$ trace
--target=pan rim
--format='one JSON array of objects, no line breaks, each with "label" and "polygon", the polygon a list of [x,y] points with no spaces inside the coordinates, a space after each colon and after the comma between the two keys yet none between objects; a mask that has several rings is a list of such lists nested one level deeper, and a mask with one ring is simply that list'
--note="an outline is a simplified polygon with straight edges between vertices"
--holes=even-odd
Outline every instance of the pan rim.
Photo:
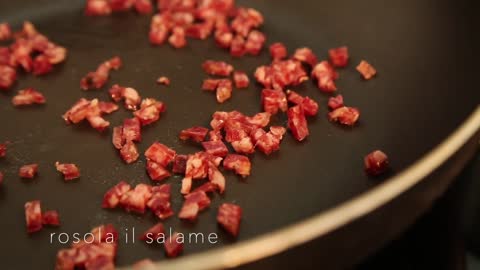
[{"label": "pan rim", "polygon": [[438,168],[455,153],[480,130],[480,104],[459,127],[437,146],[405,170],[387,180],[383,183],[351,199],[314,216],[268,233],[227,247],[218,248],[169,261],[164,260],[144,269],[195,269],[199,270],[232,268],[238,266],[277,254],[327,234],[381,207],[422,181],[429,175]]}]

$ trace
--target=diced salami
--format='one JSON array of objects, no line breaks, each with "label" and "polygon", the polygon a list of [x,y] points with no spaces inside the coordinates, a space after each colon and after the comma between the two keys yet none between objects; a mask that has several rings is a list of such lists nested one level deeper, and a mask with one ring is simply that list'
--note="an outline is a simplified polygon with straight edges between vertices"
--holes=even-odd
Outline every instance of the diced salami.
[{"label": "diced salami", "polygon": [[344,102],[343,97],[342,95],[338,95],[334,97],[330,97],[328,101],[328,106],[331,110],[335,110],[339,108],[344,106]]},{"label": "diced salami", "polygon": [[196,219],[198,215],[199,211],[203,210],[209,206],[211,202],[205,192],[201,191],[197,191],[189,194],[185,196],[185,201],[179,213],[179,218],[192,221]]},{"label": "diced salami", "polygon": [[285,93],[283,91],[279,90],[263,89],[262,92],[262,99],[263,107],[264,111],[269,113],[272,114],[276,114],[279,110],[284,112],[287,111],[288,107],[287,100]]},{"label": "diced salami", "polygon": [[38,171],[38,164],[28,164],[30,165],[25,165],[20,168],[19,171],[19,176],[22,178],[33,179],[36,175]]},{"label": "diced salami", "polygon": [[122,148],[125,143],[125,139],[123,136],[123,126],[118,126],[113,128],[112,138],[112,142],[115,148],[119,150]]},{"label": "diced salami", "polygon": [[217,217],[217,222],[229,233],[233,236],[237,237],[239,232],[242,215],[242,209],[237,205],[228,203],[224,203],[219,207]]},{"label": "diced salami", "polygon": [[148,185],[144,184],[138,184],[135,188],[124,193],[120,199],[120,205],[128,212],[134,212],[142,214],[144,213],[147,206],[147,202],[151,199],[152,195],[152,187]]},{"label": "diced salami", "polygon": [[25,212],[27,231],[29,233],[33,233],[41,230],[42,228],[42,217],[41,204],[39,200],[34,200],[36,201],[30,201],[26,203],[25,204],[24,209],[25,207]]},{"label": "diced salami", "polygon": [[234,70],[233,66],[225,62],[220,61],[206,60],[202,65],[203,70],[208,74],[211,75],[225,76],[229,76],[233,71]]},{"label": "diced salami", "polygon": [[58,212],[54,210],[49,210],[51,211],[47,211],[42,214],[42,224],[45,225],[54,226],[58,226],[60,225],[60,221]]},{"label": "diced salami", "polygon": [[318,88],[323,91],[328,93],[336,91],[337,89],[334,81],[338,78],[338,74],[333,68],[327,61],[322,61],[313,68],[312,73],[312,77],[316,79],[317,81]]},{"label": "diced salami", "polygon": [[125,119],[123,125],[122,136],[126,142],[133,141],[140,142],[141,140],[141,132],[140,121],[139,119],[134,117],[135,118],[129,118]]},{"label": "diced salami", "polygon": [[159,164],[156,163],[152,161],[147,161],[147,170],[148,174],[152,181],[161,181],[167,178],[171,175],[169,171],[165,168]]},{"label": "diced salami", "polygon": [[165,231],[163,224],[163,223],[160,222],[150,228],[146,231],[143,234],[140,238],[140,240],[146,241],[150,239],[156,240],[164,237]]},{"label": "diced salami", "polygon": [[273,43],[269,48],[270,54],[273,60],[280,60],[284,59],[288,56],[288,52],[286,47],[283,43],[277,42],[278,43]]},{"label": "diced salami", "polygon": [[172,170],[174,173],[181,174],[185,174],[186,166],[187,161],[188,157],[187,155],[176,155],[174,160],[173,162],[173,166]]},{"label": "diced salami", "polygon": [[245,178],[246,177],[250,175],[251,168],[251,164],[249,158],[243,155],[232,154],[228,154],[223,162],[223,164],[224,168],[228,170],[232,170],[236,173]]},{"label": "diced salami", "polygon": [[105,193],[104,198],[102,204],[102,208],[116,208],[119,204],[120,200],[124,194],[131,190],[131,186],[127,183],[124,181],[122,181],[110,189]]},{"label": "diced salami", "polygon": [[17,95],[13,97],[12,102],[14,106],[30,105],[35,104],[43,104],[47,101],[46,100],[43,94],[36,90],[32,88],[28,88],[23,90],[19,90],[18,94]]},{"label": "diced salami", "polygon": [[9,66],[5,65],[0,65],[0,90],[8,90],[15,82],[17,78],[16,71],[15,69]]},{"label": "diced salami", "polygon": [[12,32],[9,24],[7,23],[0,23],[0,41],[2,41],[9,40],[12,36]]},{"label": "diced salami", "polygon": [[185,31],[183,28],[179,27],[174,27],[172,33],[168,40],[170,44],[171,45],[175,48],[177,49],[185,47],[187,44],[186,36]]},{"label": "diced salami", "polygon": [[158,84],[162,84],[168,86],[170,85],[170,80],[169,78],[165,76],[162,76],[158,78],[157,81]]},{"label": "diced salami", "polygon": [[303,47],[305,48],[300,48],[295,51],[293,58],[294,59],[307,64],[311,67],[314,67],[317,63],[318,62],[317,57],[310,48]]},{"label": "diced salami", "polygon": [[241,71],[234,71],[233,78],[235,85],[235,86],[237,89],[248,88],[250,81],[249,83],[249,78],[247,74],[245,72]]},{"label": "diced salami", "polygon": [[338,122],[344,125],[351,126],[352,126],[358,121],[360,114],[359,110],[355,108],[343,106],[336,109],[328,114],[329,119],[334,122]]},{"label": "diced salami", "polygon": [[135,117],[138,118],[143,126],[151,124],[159,120],[161,113],[163,113],[166,109],[166,107],[163,102],[158,101],[152,98],[147,98],[142,101],[141,105],[139,110],[134,112]]},{"label": "diced salami", "polygon": [[151,209],[158,218],[163,220],[173,215],[174,213],[171,207],[171,184],[164,184],[160,186],[156,186],[152,187],[152,197],[148,200],[147,205],[148,208]]},{"label": "diced salami", "polygon": [[366,61],[364,60],[362,60],[358,66],[356,68],[357,70],[362,76],[365,80],[369,80],[375,76],[377,72],[375,68]]},{"label": "diced salami", "polygon": [[177,257],[183,250],[183,242],[179,238],[179,234],[175,232],[174,232],[171,237],[168,238],[164,243],[165,251],[168,257],[172,257],[170,258]]},{"label": "diced salami", "polygon": [[171,163],[174,159],[176,155],[176,152],[172,149],[171,149],[164,145],[158,142],[154,142],[145,152],[145,156],[147,159],[157,163],[163,166],[163,167],[167,167],[169,163]]},{"label": "diced salami", "polygon": [[364,159],[365,170],[369,175],[373,176],[377,176],[384,173],[384,172],[388,170],[389,162],[387,155],[383,152],[379,150],[376,150],[366,156]]},{"label": "diced salami", "polygon": [[216,98],[219,103],[222,103],[231,98],[232,92],[232,81],[228,79],[223,79],[225,80],[221,80],[218,85],[216,91]]},{"label": "diced salami", "polygon": [[245,44],[245,50],[248,54],[253,55],[258,55],[261,51],[264,45],[266,40],[266,36],[261,32],[257,30],[254,30],[249,33],[247,40]]},{"label": "diced salami", "polygon": [[344,47],[334,48],[329,50],[329,53],[330,61],[334,67],[345,67],[348,63],[349,58],[348,49],[346,46],[342,46]]},{"label": "diced salami", "polygon": [[309,132],[308,127],[303,108],[299,105],[290,108],[287,113],[288,119],[288,124],[289,128],[292,133],[293,136],[299,141],[303,141],[309,134]]},{"label": "diced salami", "polygon": [[103,87],[107,81],[109,77],[111,70],[118,70],[122,66],[122,62],[119,57],[115,57],[108,60],[99,65],[96,71],[92,72],[89,72],[86,76],[81,79],[80,85],[82,90],[99,89]]},{"label": "diced salami", "polygon": [[228,149],[224,143],[220,140],[216,140],[218,141],[210,141],[202,142],[202,145],[206,152],[214,156],[225,157],[228,153]]},{"label": "diced salami", "polygon": [[120,150],[120,154],[123,160],[128,164],[130,164],[138,160],[139,156],[138,150],[135,144],[131,141],[126,141],[126,142],[122,147]]},{"label": "diced salami", "polygon": [[68,181],[79,178],[80,176],[80,171],[78,167],[74,164],[62,164],[58,162],[55,163],[55,164],[57,171],[61,172],[63,174],[65,181]]},{"label": "diced salami", "polygon": [[203,127],[198,126],[186,129],[185,129],[180,132],[179,138],[182,140],[186,140],[190,139],[196,142],[200,142],[204,141],[207,134],[209,130],[208,129],[204,127]]}]

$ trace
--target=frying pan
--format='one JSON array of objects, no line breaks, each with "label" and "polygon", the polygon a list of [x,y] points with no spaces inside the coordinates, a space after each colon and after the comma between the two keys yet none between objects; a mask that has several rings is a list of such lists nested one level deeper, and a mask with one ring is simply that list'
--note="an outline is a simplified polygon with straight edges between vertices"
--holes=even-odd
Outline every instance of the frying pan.
[{"label": "frying pan", "polygon": [[[79,79],[107,58],[118,55],[124,60],[124,68],[113,74],[106,88],[114,83],[135,87],[145,97],[152,97],[165,101],[169,109],[159,122],[143,130],[143,139],[139,146],[141,153],[156,140],[172,147],[181,154],[201,150],[197,145],[180,142],[177,137],[179,130],[196,125],[207,126],[212,112],[238,110],[250,115],[260,111],[259,85],[252,84],[246,91],[235,90],[230,102],[218,105],[213,96],[200,90],[201,80],[206,77],[199,66],[206,59],[226,60],[251,74],[257,66],[270,62],[266,51],[259,57],[231,58],[228,53],[216,48],[213,41],[190,41],[187,49],[175,50],[169,46],[151,47],[146,39],[150,17],[124,13],[102,18],[89,18],[82,15],[82,0],[25,0],[0,2],[0,19],[19,27],[23,20],[31,20],[40,31],[69,50],[68,60],[44,78],[23,74],[13,90],[0,95],[0,140],[11,141],[7,158],[0,161],[0,169],[5,173],[5,182],[0,191],[0,255],[3,269],[48,269],[54,266],[56,250],[68,246],[55,240],[50,243],[50,233],[85,233],[98,224],[113,223],[121,233],[116,265],[126,268],[138,259],[149,258],[159,262],[153,269],[210,269],[236,267],[300,246],[318,249],[315,260],[327,269],[350,267],[399,234],[429,207],[447,188],[478,147],[480,120],[478,81],[478,22],[473,1],[417,1],[413,0],[323,1],[280,1],[262,0],[237,2],[256,8],[265,14],[266,21],[263,29],[271,42],[283,41],[291,51],[300,46],[309,46],[322,58],[326,58],[327,48],[348,45],[351,53],[351,62],[348,68],[340,70],[339,91],[350,105],[361,109],[361,120],[355,128],[346,128],[327,122],[326,96],[310,82],[295,88],[299,93],[311,96],[321,104],[319,116],[309,121],[311,136],[301,144],[288,135],[279,152],[267,157],[258,153],[252,156],[252,176],[244,180],[226,171],[227,191],[223,196],[215,195],[212,204],[193,225],[170,217],[164,225],[182,233],[197,232],[218,233],[218,244],[186,244],[183,257],[173,260],[166,260],[162,248],[137,242],[125,244],[125,231],[134,228],[138,234],[158,221],[151,215],[140,216],[119,211],[107,211],[100,208],[103,192],[122,179],[132,184],[149,183],[144,160],[126,166],[110,143],[110,132],[100,134],[86,125],[66,126],[60,116],[80,97],[108,99],[107,90],[84,92],[79,89]],[[25,230],[23,204],[31,199],[41,199],[43,209],[57,209],[60,213],[63,226],[28,235]],[[223,202],[233,202],[242,206],[244,214],[239,239],[231,239],[215,223],[216,208]],[[362,157],[376,148],[389,154],[392,170],[380,178],[368,178],[363,171]],[[47,105],[18,109],[9,103],[16,90],[35,86],[47,96]],[[77,163],[83,176],[77,181],[66,184],[53,168],[54,161]],[[378,77],[367,82],[361,80],[353,66],[364,58],[379,70]],[[21,181],[16,174],[20,165],[39,162],[39,175],[34,181]],[[107,118],[116,126],[130,114],[122,109]],[[170,87],[157,86],[154,79],[164,74],[173,80]],[[181,195],[174,191],[172,202],[177,213],[182,203]],[[167,180],[175,191],[180,189],[180,177],[174,176]],[[278,115],[272,121],[285,125],[286,116]]]}]

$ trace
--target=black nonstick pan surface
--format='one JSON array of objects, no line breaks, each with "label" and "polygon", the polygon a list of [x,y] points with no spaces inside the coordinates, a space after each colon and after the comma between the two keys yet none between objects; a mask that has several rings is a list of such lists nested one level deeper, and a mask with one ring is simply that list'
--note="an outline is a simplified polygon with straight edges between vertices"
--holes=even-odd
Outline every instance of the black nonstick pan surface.
[{"label": "black nonstick pan surface", "polygon": [[[309,82],[295,88],[299,93],[310,96],[321,104],[319,116],[310,121],[310,138],[299,144],[289,134],[282,142],[281,151],[268,157],[258,153],[252,156],[253,168],[251,176],[246,181],[226,171],[227,191],[223,196],[215,195],[209,210],[203,212],[196,223],[185,223],[174,217],[164,222],[166,226],[181,232],[218,233],[218,244],[186,244],[183,259],[210,250],[234,246],[286,227],[328,210],[380,186],[391,177],[398,175],[446,139],[476,110],[480,100],[478,85],[478,22],[473,1],[461,0],[416,1],[412,0],[324,1],[237,1],[262,11],[266,19],[263,29],[270,42],[283,41],[291,51],[304,45],[312,48],[320,58],[326,58],[328,48],[348,45],[351,56],[350,66],[340,71],[339,90],[349,104],[361,110],[360,123],[352,128],[345,128],[328,122],[326,104],[328,97]],[[141,153],[154,141],[159,141],[184,154],[200,150],[199,146],[178,141],[179,130],[196,125],[208,125],[212,112],[239,110],[249,115],[260,111],[260,85],[253,84],[245,91],[234,91],[232,99],[220,106],[212,95],[200,90],[201,81],[206,77],[200,65],[206,59],[226,60],[251,75],[257,66],[270,62],[266,51],[259,57],[231,58],[228,53],[217,48],[213,41],[190,41],[187,48],[176,50],[167,45],[160,47],[150,47],[147,38],[150,16],[122,13],[107,17],[93,18],[83,16],[83,0],[48,1],[44,0],[0,1],[0,21],[8,21],[18,28],[24,20],[31,20],[38,29],[52,40],[68,49],[68,60],[45,77],[22,75],[11,91],[0,94],[0,141],[10,141],[8,156],[0,162],[0,169],[6,176],[0,191],[0,256],[3,269],[53,269],[57,250],[67,246],[54,239],[50,244],[50,233],[85,233],[98,224],[113,223],[120,232],[120,244],[116,261],[118,266],[127,266],[145,257],[158,261],[166,260],[161,246],[149,246],[139,241],[125,244],[125,232],[135,228],[137,236],[158,220],[149,214],[141,216],[119,211],[107,211],[100,208],[104,192],[120,180],[125,180],[132,184],[151,183],[145,171],[144,158],[132,165],[125,165],[111,144],[111,132],[99,133],[87,125],[67,126],[60,117],[80,97],[108,100],[107,88],[114,83],[134,87],[145,97],[153,97],[165,102],[168,109],[159,122],[142,130],[143,140],[138,146]],[[26,233],[23,206],[25,201],[40,199],[45,209],[58,209],[62,223],[60,228],[46,229],[31,236]],[[113,73],[106,87],[98,91],[83,92],[79,87],[80,78],[103,61],[117,54],[124,62],[124,68]],[[215,223],[216,209],[222,202],[233,202],[242,206],[244,214],[239,237],[235,240],[224,233]],[[374,149],[381,149],[389,154],[392,170],[381,178],[368,178],[363,171],[363,157]],[[19,109],[11,106],[11,98],[17,90],[35,86],[47,96],[47,105]],[[56,161],[77,163],[83,176],[77,181],[66,184],[53,167]],[[354,67],[363,58],[377,67],[378,76],[370,81],[363,81]],[[39,175],[34,181],[23,181],[16,174],[21,165],[39,162]],[[173,187],[173,208],[177,213],[183,201],[179,193],[181,178],[176,176],[167,180]],[[114,127],[131,113],[121,109],[107,118]],[[154,81],[161,75],[169,76],[172,82],[170,87],[158,86]],[[385,230],[363,225],[358,231],[381,233]],[[461,168],[471,154],[455,159],[456,169]],[[355,242],[356,233],[344,234],[343,241]],[[286,116],[276,115],[273,122],[285,124]],[[329,261],[336,256],[319,256],[329,265],[338,265]],[[247,261],[229,263],[218,263],[218,267],[234,266]],[[460,155],[472,147],[459,147],[455,154]],[[342,263],[361,259],[353,254]],[[451,179],[455,173],[443,172],[442,177]],[[410,209],[403,209],[399,216],[405,215]]]}]

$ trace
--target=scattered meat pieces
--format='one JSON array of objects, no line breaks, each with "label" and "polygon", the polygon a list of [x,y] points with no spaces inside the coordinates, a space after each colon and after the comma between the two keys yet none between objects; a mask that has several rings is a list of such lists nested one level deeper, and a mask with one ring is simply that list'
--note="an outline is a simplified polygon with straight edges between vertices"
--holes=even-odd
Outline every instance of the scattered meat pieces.
[{"label": "scattered meat pieces", "polygon": [[190,139],[196,142],[200,142],[204,141],[207,134],[209,130],[208,129],[204,127],[197,126],[195,127],[189,128],[181,131],[179,137],[180,139],[185,141],[186,140]]},{"label": "scattered meat pieces", "polygon": [[42,218],[42,223],[43,225],[58,226],[60,225],[59,215],[57,211],[53,210],[51,210],[43,213]]},{"label": "scattered meat pieces", "polygon": [[328,105],[331,110],[335,110],[339,108],[344,106],[344,102],[343,97],[342,95],[337,95],[337,96],[329,98]]},{"label": "scattered meat pieces", "polygon": [[187,155],[176,155],[174,160],[173,162],[173,166],[172,170],[174,173],[181,174],[185,174],[186,166],[187,161],[188,157]]},{"label": "scattered meat pieces", "polygon": [[139,156],[138,150],[135,144],[131,141],[129,141],[127,140],[120,150],[120,154],[123,160],[128,164],[130,164],[138,160]]},{"label": "scattered meat pieces", "polygon": [[23,90],[19,90],[18,94],[17,95],[13,97],[12,102],[14,106],[30,105],[35,104],[43,104],[47,101],[46,100],[42,93],[32,88],[28,88]]},{"label": "scattered meat pieces", "polygon": [[166,219],[174,214],[174,213],[171,207],[171,184],[162,184],[164,185],[156,186],[152,187],[152,194],[151,198],[147,201],[147,206],[158,218],[162,220]]},{"label": "scattered meat pieces", "polygon": [[234,69],[233,66],[225,62],[220,61],[206,60],[202,65],[202,67],[207,74],[212,75],[224,76],[228,76],[232,73]]},{"label": "scattered meat pieces", "polygon": [[124,181],[122,181],[110,189],[105,193],[104,198],[102,204],[102,208],[116,208],[119,204],[120,200],[124,194],[131,190],[131,186],[127,183]]},{"label": "scattered meat pieces", "polygon": [[140,238],[140,240],[146,241],[151,239],[155,240],[155,241],[164,237],[165,231],[163,224],[163,223],[160,222],[150,228],[146,231],[143,234]]},{"label": "scattered meat pieces", "polygon": [[91,126],[99,131],[103,131],[111,124],[100,116],[103,114],[107,112],[101,110],[106,108],[104,103],[101,108],[100,102],[96,98],[90,101],[82,98],[74,104],[62,117],[63,117],[67,124],[72,123],[76,124],[86,119],[88,120]]},{"label": "scattered meat pieces", "polygon": [[113,128],[112,141],[113,144],[116,149],[120,150],[123,146],[125,143],[125,139],[123,136],[123,126],[118,126]]},{"label": "scattered meat pieces", "polygon": [[168,238],[164,243],[165,251],[168,257],[172,257],[170,258],[177,257],[183,250],[183,243],[181,239],[179,241],[179,234],[176,232],[174,232],[171,237]]},{"label": "scattered meat pieces", "polygon": [[154,142],[145,152],[145,157],[149,160],[155,162],[164,167],[167,167],[174,159],[176,155],[176,152],[172,149],[171,149],[164,145],[158,142]]},{"label": "scattered meat pieces", "polygon": [[269,47],[270,54],[273,60],[275,61],[284,59],[288,56],[288,52],[286,46],[282,43],[278,42],[273,44]]},{"label": "scattered meat pieces", "polygon": [[288,109],[287,99],[284,92],[281,90],[262,89],[262,99],[263,107],[264,111],[269,113],[272,114],[276,114],[280,110],[284,112]]},{"label": "scattered meat pieces", "polygon": [[245,72],[241,71],[234,71],[233,75],[233,79],[235,84],[235,86],[237,89],[248,88],[250,81],[249,83],[249,78],[247,74]]},{"label": "scattered meat pieces", "polygon": [[185,31],[183,28],[179,27],[175,27],[172,32],[173,32],[171,36],[170,36],[168,40],[170,44],[171,45],[175,48],[177,49],[185,47],[187,45],[186,34],[185,36]]},{"label": "scattered meat pieces", "polygon": [[12,36],[12,32],[9,24],[7,23],[0,23],[0,41],[4,41],[9,40]]},{"label": "scattered meat pieces", "polygon": [[1,143],[0,146],[0,158],[3,157],[7,156],[6,155],[7,145],[7,143]]},{"label": "scattered meat pieces", "polygon": [[375,76],[377,72],[375,68],[366,61],[364,60],[362,60],[358,66],[356,68],[358,72],[362,75],[365,80],[369,80]]},{"label": "scattered meat pieces", "polygon": [[36,176],[38,169],[38,164],[28,164],[30,165],[25,165],[20,168],[19,171],[19,176],[22,178],[32,179]]},{"label": "scattered meat pieces", "polygon": [[80,177],[80,172],[78,167],[74,164],[62,164],[58,162],[55,163],[56,169],[57,171],[61,172],[64,176],[65,181],[69,181]]},{"label": "scattered meat pieces", "polygon": [[348,49],[346,46],[342,46],[344,47],[334,48],[329,50],[329,53],[330,61],[334,67],[345,67],[348,63],[349,58]]},{"label": "scattered meat pieces", "polygon": [[257,68],[254,75],[257,81],[262,84],[265,88],[270,89],[283,90],[287,86],[296,86],[309,79],[308,78],[307,74],[299,61],[293,60],[285,60],[283,61],[277,61],[273,62],[270,66],[261,66]]},{"label": "scattered meat pieces", "polygon": [[219,103],[222,103],[231,98],[232,92],[232,81],[228,79],[223,79],[225,80],[220,80],[216,90],[216,98]]},{"label": "scattered meat pieces", "polygon": [[232,170],[244,178],[250,175],[251,168],[251,164],[249,159],[247,156],[235,154],[228,154],[223,162],[223,164],[224,168],[228,170]]},{"label": "scattered meat pieces", "polygon": [[224,203],[219,207],[217,217],[217,221],[221,226],[224,229],[233,236],[237,237],[239,232],[242,215],[242,210],[240,206],[233,204],[228,203]]},{"label": "scattered meat pieces", "polygon": [[228,153],[228,149],[224,143],[220,140],[216,140],[218,141],[210,141],[202,142],[202,145],[205,150],[207,153],[213,155],[211,156],[225,157]]},{"label": "scattered meat pieces", "polygon": [[100,109],[101,113],[108,114],[112,113],[118,110],[118,105],[114,104],[116,103],[100,101],[98,104]]},{"label": "scattered meat pieces", "polygon": [[112,11],[110,6],[107,0],[87,0],[85,8],[85,15],[90,16],[102,16],[111,14]]},{"label": "scattered meat pieces", "polygon": [[269,132],[265,132],[264,130],[259,128],[255,132],[251,133],[255,143],[256,148],[263,152],[264,154],[269,155],[274,152],[280,150],[280,143],[283,138],[283,136],[286,132],[286,129],[284,127],[276,126],[271,126]]},{"label": "scattered meat pieces", "polygon": [[122,136],[127,143],[130,141],[140,142],[141,140],[141,130],[140,121],[139,119],[134,117],[135,118],[129,118],[125,119],[123,125]]},{"label": "scattered meat pieces", "polygon": [[319,107],[318,103],[309,97],[304,97],[295,92],[291,90],[287,90],[288,100],[289,101],[297,105],[303,106],[302,107],[306,116],[315,116],[318,112]]},{"label": "scattered meat pieces", "polygon": [[205,79],[203,82],[202,86],[202,90],[209,91],[215,91],[217,89],[218,85],[219,84],[221,80],[219,79]]},{"label": "scattered meat pieces", "polygon": [[300,62],[308,64],[310,67],[314,67],[317,63],[318,62],[317,57],[312,51],[311,49],[304,47],[305,48],[300,48],[296,50],[294,54],[293,59],[300,61]]},{"label": "scattered meat pieces", "polygon": [[377,176],[384,173],[384,172],[388,170],[389,162],[387,155],[383,152],[379,150],[376,150],[366,156],[364,159],[365,170],[369,175],[373,176]]},{"label": "scattered meat pieces", "polygon": [[266,36],[261,32],[257,30],[254,30],[249,33],[247,40],[245,44],[245,50],[248,54],[256,56],[260,53],[264,45],[266,40]]},{"label": "scattered meat pieces", "polygon": [[134,112],[135,117],[137,117],[140,121],[142,125],[143,126],[151,124],[159,120],[161,113],[165,112],[166,108],[165,104],[152,98],[147,98],[142,101],[141,105],[139,110]]},{"label": "scattered meat pieces", "polygon": [[50,73],[53,69],[53,65],[51,63],[49,59],[46,55],[39,55],[35,57],[32,64],[33,71],[32,71],[34,75],[38,76],[43,75]]},{"label": "scattered meat pieces", "polygon": [[198,216],[199,211],[200,211],[206,208],[210,205],[211,201],[204,191],[198,191],[197,192],[193,192],[185,196],[185,201],[179,213],[179,218],[191,221],[195,220]]},{"label": "scattered meat pieces", "polygon": [[55,269],[60,270],[69,270],[77,268],[90,270],[91,269],[113,270],[115,268],[114,261],[116,256],[118,236],[118,233],[113,225],[107,224],[109,225],[102,225],[93,229],[88,235],[94,235],[88,239],[83,240],[77,243],[73,243],[71,247],[66,249],[62,249],[57,252],[56,264]]},{"label": "scattered meat pieces", "polygon": [[299,141],[303,141],[309,134],[308,126],[306,120],[304,111],[302,106],[298,105],[297,104],[296,106],[289,108],[287,113],[288,119],[288,124],[289,128],[292,133],[293,136]]},{"label": "scattered meat pieces", "polygon": [[15,82],[17,78],[16,71],[15,69],[9,66],[5,65],[0,65],[0,90],[8,90]]},{"label": "scattered meat pieces", "polygon": [[259,27],[263,24],[264,20],[262,14],[258,11],[252,8],[243,8],[241,7],[237,9],[235,17],[231,23],[231,27],[235,32],[244,37],[247,37],[251,30]]},{"label": "scattered meat pieces", "polygon": [[152,181],[161,181],[171,176],[170,172],[167,169],[160,165],[152,161],[147,161],[147,170],[148,174]]},{"label": "scattered meat pieces", "polygon": [[345,125],[350,126],[352,126],[358,121],[360,114],[359,110],[355,108],[343,106],[336,109],[328,114],[330,121],[338,122]]},{"label": "scattered meat pieces", "polygon": [[102,88],[108,80],[111,70],[118,70],[122,65],[122,60],[118,57],[114,57],[104,62],[98,66],[97,70],[93,72],[89,72],[86,76],[81,79],[80,85],[82,90],[98,89]]},{"label": "scattered meat pieces", "polygon": [[329,93],[336,91],[337,89],[334,81],[338,78],[338,74],[330,64],[326,61],[322,61],[313,68],[312,73],[312,77],[316,79],[317,81],[318,88],[323,91]]},{"label": "scattered meat pieces", "polygon": [[188,194],[191,189],[193,179],[202,179],[207,178],[208,174],[209,165],[209,161],[210,156],[204,152],[198,152],[194,154],[189,155],[186,163],[185,176],[182,182],[181,194]]},{"label": "scattered meat pieces", "polygon": [[25,209],[26,225],[28,234],[29,233],[33,233],[41,230],[43,225],[42,220],[41,202],[39,200],[36,200],[32,201],[26,202],[24,207]]},{"label": "scattered meat pieces", "polygon": [[130,190],[123,194],[120,200],[120,205],[128,212],[134,212],[142,214],[144,213],[147,206],[147,202],[149,201],[152,196],[152,188],[150,185],[142,184],[138,184],[135,188]]},{"label": "scattered meat pieces", "polygon": [[171,85],[169,84],[171,83],[169,78],[165,76],[162,76],[158,78],[157,81],[158,84],[162,84],[167,86]]}]

